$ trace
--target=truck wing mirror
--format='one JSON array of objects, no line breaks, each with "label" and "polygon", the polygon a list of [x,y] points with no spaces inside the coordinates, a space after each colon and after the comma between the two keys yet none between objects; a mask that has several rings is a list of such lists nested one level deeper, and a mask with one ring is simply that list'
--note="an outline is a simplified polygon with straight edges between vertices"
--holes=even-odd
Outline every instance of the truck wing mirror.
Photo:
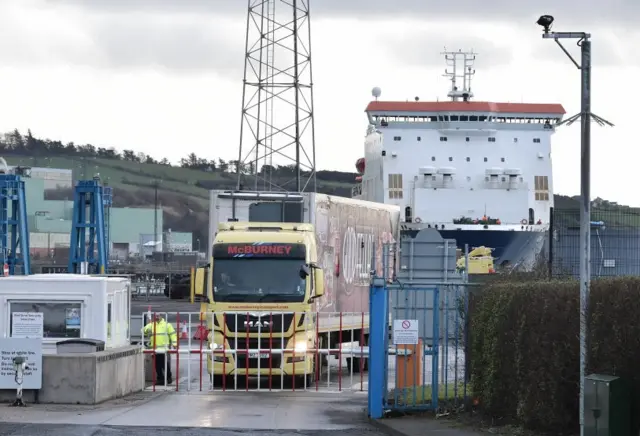
[{"label": "truck wing mirror", "polygon": [[306,279],[309,275],[309,268],[305,265],[301,265],[299,272],[299,275],[301,279]]}]

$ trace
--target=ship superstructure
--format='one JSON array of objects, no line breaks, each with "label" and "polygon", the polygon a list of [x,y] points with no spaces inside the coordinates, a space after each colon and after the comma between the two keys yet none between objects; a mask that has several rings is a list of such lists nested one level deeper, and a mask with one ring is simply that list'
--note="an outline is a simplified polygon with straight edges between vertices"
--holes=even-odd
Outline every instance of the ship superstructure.
[{"label": "ship superstructure", "polygon": [[455,239],[459,248],[484,246],[492,248],[497,265],[529,263],[541,249],[549,223],[550,209],[553,205],[553,189],[550,139],[565,112],[561,104],[480,102],[472,99],[471,82],[476,53],[459,51],[443,53],[450,68],[444,74],[452,81],[447,101],[382,101],[380,88],[373,89],[374,100],[365,108],[369,123],[365,141],[365,156],[356,163],[361,183],[354,189],[353,196],[365,200],[401,205],[406,224],[412,227],[429,227],[438,229],[443,237]]}]

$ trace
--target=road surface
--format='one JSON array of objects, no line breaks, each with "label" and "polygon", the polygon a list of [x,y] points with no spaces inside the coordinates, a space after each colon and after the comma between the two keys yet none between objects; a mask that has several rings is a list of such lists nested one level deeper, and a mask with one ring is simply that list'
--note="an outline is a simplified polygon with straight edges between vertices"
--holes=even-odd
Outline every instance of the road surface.
[{"label": "road surface", "polygon": [[301,393],[294,394],[229,392],[192,395],[179,393],[138,395],[138,399],[129,402],[123,401],[92,407],[68,406],[32,406],[25,408],[0,408],[0,433],[4,436],[121,436],[148,436],[176,434],[197,436],[202,435],[233,436],[243,435],[278,436],[296,435],[323,436],[358,435],[383,436],[370,425],[366,416],[366,395],[345,393],[340,395]]}]

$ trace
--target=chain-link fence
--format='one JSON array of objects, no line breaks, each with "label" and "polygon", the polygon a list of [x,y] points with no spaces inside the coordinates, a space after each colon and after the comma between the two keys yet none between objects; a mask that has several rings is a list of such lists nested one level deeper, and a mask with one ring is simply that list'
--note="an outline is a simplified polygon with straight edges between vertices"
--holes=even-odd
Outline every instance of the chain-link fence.
[{"label": "chain-link fence", "polygon": [[[591,271],[592,277],[599,277],[633,275],[640,275],[640,209],[614,209],[592,208],[591,217]],[[564,210],[555,209],[553,213],[553,219],[548,242],[550,247],[552,272],[555,277],[578,277],[580,260],[580,211],[576,209]]]}]

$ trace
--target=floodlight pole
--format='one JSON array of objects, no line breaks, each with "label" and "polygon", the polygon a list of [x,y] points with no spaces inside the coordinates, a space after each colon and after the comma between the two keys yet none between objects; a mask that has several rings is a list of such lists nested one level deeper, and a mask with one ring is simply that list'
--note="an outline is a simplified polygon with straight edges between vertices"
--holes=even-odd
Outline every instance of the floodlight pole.
[{"label": "floodlight pole", "polygon": [[[591,47],[590,34],[582,32],[551,32],[546,28],[542,38],[553,39],[572,62],[581,72],[581,112],[556,125],[571,124],[579,119],[581,120],[581,184],[580,235],[580,379],[579,417],[580,427],[580,435],[584,436],[585,408],[584,400],[585,396],[584,384],[586,375],[588,352],[587,342],[588,334],[588,322],[590,287],[591,276],[590,271],[591,252],[590,185],[591,135],[590,123],[591,119],[602,125],[607,125],[613,127],[613,124],[599,117],[591,112]],[[577,39],[581,50],[581,61],[579,64],[562,44],[560,39]]]}]

